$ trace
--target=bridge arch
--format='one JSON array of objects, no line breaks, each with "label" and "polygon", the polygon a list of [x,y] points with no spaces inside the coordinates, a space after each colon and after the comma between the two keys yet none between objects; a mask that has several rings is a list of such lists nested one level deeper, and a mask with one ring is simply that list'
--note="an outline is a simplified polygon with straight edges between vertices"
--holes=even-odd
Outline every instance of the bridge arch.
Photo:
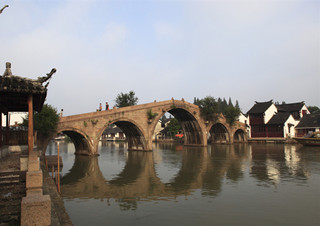
[{"label": "bridge arch", "polygon": [[241,129],[237,129],[234,134],[234,142],[246,142],[247,140],[245,131]]},{"label": "bridge arch", "polygon": [[221,123],[215,123],[217,124],[213,124],[209,131],[209,142],[212,143],[231,143],[231,139],[230,134],[226,126]]},{"label": "bridge arch", "polygon": [[89,139],[88,135],[81,131],[75,128],[69,127],[67,128],[60,128],[57,132],[57,134],[61,133],[66,135],[70,138],[73,143],[75,147],[75,152],[76,154],[87,155],[95,155],[99,154],[95,152],[92,143]]},{"label": "bridge arch", "polygon": [[188,108],[184,106],[177,106],[173,104],[170,107],[162,109],[162,113],[157,116],[153,122],[152,128],[149,135],[151,138],[153,134],[157,123],[164,114],[168,112],[169,113],[175,117],[179,122],[183,131],[184,135],[184,145],[205,146],[207,145],[206,140],[203,138],[207,137],[203,134],[206,131],[204,126],[201,124],[201,120],[196,117],[200,114],[195,110],[194,108],[192,112],[192,108]]},{"label": "bridge arch", "polygon": [[137,123],[132,120],[125,118],[120,118],[122,119],[112,120],[114,121],[109,121],[109,124],[104,127],[103,128],[99,133],[101,135],[97,137],[102,137],[102,134],[109,125],[114,124],[121,129],[124,133],[126,137],[126,139],[128,143],[128,149],[131,150],[148,150],[147,146],[146,137],[143,132],[143,131]]}]

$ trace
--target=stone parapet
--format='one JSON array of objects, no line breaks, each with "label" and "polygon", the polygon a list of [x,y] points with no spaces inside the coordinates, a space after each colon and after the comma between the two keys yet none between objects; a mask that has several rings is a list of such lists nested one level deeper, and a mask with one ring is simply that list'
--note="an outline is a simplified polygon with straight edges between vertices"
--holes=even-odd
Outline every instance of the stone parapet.
[{"label": "stone parapet", "polygon": [[51,200],[49,195],[43,195],[43,174],[41,169],[40,171],[40,164],[38,154],[35,152],[29,154],[28,158],[25,159],[25,164],[23,164],[28,166],[28,170],[26,174],[26,197],[23,197],[21,204],[21,225],[51,225]]},{"label": "stone parapet", "polygon": [[51,200],[49,195],[44,195],[40,194],[42,195],[31,195],[24,197],[23,197],[21,205],[21,225],[43,225],[43,226],[47,225],[51,225]]}]

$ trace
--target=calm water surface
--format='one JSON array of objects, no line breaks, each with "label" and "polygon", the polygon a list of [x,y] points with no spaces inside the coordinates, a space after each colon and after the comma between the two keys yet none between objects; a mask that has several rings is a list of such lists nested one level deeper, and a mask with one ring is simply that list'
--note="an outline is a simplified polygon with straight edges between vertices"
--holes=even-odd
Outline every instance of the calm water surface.
[{"label": "calm water surface", "polygon": [[[60,144],[60,150],[64,163],[61,182],[61,195],[68,213],[75,225],[202,225],[319,225],[320,219],[320,147],[306,147],[291,145],[263,144],[217,145],[206,148],[194,148],[177,145],[154,145],[153,152],[136,152],[128,151],[125,143],[100,143],[99,157],[78,156],[74,155],[74,144]],[[56,154],[56,146],[53,142],[47,149],[47,154]]]}]

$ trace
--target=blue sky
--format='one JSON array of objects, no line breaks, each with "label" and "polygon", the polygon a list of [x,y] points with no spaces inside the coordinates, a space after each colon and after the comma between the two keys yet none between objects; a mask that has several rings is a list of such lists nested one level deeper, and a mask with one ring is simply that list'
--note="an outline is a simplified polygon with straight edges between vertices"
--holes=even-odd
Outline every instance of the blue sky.
[{"label": "blue sky", "polygon": [[192,103],[194,97],[202,98],[206,96],[232,98],[233,102],[238,101],[243,112],[247,112],[255,101],[266,101],[270,100],[292,102],[305,101],[307,105],[320,105],[320,2],[307,0],[247,0],[202,1],[188,0],[125,0],[79,0],[75,1],[1,0],[0,5],[9,5],[0,16],[0,67],[5,71],[5,62],[11,62],[13,74],[25,77],[36,78],[49,72],[54,67],[58,69],[50,83],[46,102],[59,109],[63,109],[66,115],[95,111],[100,103],[109,102],[112,107],[117,94],[134,90],[139,100],[139,104],[170,99],[184,99]]}]

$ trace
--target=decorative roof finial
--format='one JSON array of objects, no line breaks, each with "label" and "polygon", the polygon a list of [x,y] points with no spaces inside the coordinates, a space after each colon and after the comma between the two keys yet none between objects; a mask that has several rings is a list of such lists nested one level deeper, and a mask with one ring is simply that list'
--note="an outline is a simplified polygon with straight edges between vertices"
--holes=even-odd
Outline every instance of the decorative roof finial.
[{"label": "decorative roof finial", "polygon": [[11,63],[10,62],[6,62],[6,69],[3,75],[4,77],[7,76],[12,76],[11,65]]},{"label": "decorative roof finial", "polygon": [[5,8],[9,7],[9,5],[5,5],[1,10],[0,8],[0,15],[2,13]]}]

